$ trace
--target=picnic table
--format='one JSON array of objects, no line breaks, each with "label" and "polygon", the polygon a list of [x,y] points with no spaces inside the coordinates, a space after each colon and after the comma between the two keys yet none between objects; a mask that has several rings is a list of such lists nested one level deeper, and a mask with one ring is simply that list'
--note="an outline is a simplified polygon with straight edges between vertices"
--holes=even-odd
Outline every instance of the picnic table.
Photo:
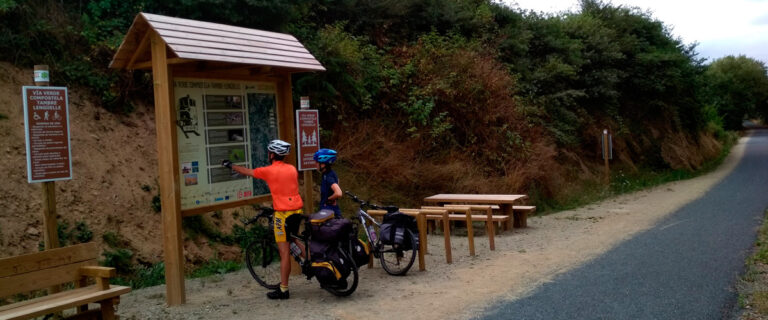
[{"label": "picnic table", "polygon": [[[485,204],[498,205],[500,210],[503,215],[513,216],[515,226],[526,226],[525,221],[520,221],[523,219],[522,215],[516,217],[513,213],[513,204],[527,199],[527,195],[517,194],[438,194],[424,198],[424,202],[435,203],[441,205],[449,203]],[[511,229],[511,225],[507,222],[504,227],[505,231]]]}]

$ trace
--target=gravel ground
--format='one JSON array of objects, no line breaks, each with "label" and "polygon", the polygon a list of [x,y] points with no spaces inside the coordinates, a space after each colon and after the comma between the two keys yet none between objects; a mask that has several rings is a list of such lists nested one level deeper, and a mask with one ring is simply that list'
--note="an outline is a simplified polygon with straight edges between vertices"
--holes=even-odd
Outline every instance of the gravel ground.
[{"label": "gravel ground", "polygon": [[[667,184],[647,190],[621,196],[581,208],[540,217],[529,218],[528,228],[504,232],[496,238],[496,251],[489,251],[487,238],[476,237],[477,256],[469,258],[466,237],[452,236],[453,264],[445,264],[442,236],[433,235],[428,238],[427,271],[419,272],[415,266],[405,277],[390,277],[377,264],[373,269],[361,268],[360,286],[351,297],[337,298],[322,290],[316,282],[293,276],[291,283],[291,300],[276,302],[265,298],[266,290],[258,286],[245,270],[225,275],[186,281],[187,303],[181,307],[165,307],[165,288],[161,286],[136,290],[122,298],[118,313],[124,319],[300,319],[466,319],[483,313],[490,305],[497,309],[499,303],[526,297],[548,283],[596,258],[655,225],[690,202],[704,196],[709,189],[729,174],[739,161],[748,140],[744,139],[742,143],[736,146],[724,164],[714,172],[694,179]],[[493,317],[522,318],[516,309],[504,311]],[[581,291],[575,290],[569,296],[579,296]]]}]

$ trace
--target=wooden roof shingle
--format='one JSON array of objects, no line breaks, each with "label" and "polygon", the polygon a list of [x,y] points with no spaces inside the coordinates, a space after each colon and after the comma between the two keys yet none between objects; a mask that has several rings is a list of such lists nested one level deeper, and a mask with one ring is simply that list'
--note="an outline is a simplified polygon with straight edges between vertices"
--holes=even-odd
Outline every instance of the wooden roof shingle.
[{"label": "wooden roof shingle", "polygon": [[316,71],[325,71],[325,69],[305,47],[292,35],[246,28],[139,12],[110,64],[110,68],[120,69],[133,68],[134,62],[139,62],[137,57],[146,56],[150,46],[146,45],[148,32],[155,31],[167,45],[171,54],[180,59],[206,61],[212,61],[285,68],[293,72]]}]

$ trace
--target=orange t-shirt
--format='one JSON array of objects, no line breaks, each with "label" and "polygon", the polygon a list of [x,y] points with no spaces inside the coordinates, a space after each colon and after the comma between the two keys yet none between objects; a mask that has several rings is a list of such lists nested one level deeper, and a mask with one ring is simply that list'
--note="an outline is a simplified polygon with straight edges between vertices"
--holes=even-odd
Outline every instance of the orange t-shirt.
[{"label": "orange t-shirt", "polygon": [[274,161],[271,165],[250,170],[248,174],[255,178],[265,180],[270,190],[273,201],[273,206],[276,211],[289,211],[303,208],[303,201],[299,193],[298,180],[298,171],[293,165],[280,161]]}]

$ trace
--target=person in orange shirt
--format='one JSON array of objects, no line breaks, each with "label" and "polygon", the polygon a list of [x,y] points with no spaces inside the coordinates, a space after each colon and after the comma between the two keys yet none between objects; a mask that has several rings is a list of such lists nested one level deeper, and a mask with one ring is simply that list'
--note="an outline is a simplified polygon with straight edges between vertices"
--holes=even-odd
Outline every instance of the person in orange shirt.
[{"label": "person in orange shirt", "polygon": [[[222,165],[243,175],[265,180],[270,190],[273,202],[273,207],[275,211],[273,223],[275,236],[281,260],[281,281],[280,288],[268,293],[267,297],[271,299],[289,299],[288,282],[291,269],[289,244],[287,240],[287,233],[297,234],[301,217],[303,202],[299,193],[298,180],[298,171],[294,166],[283,161],[285,157],[290,151],[290,144],[281,140],[272,140],[267,147],[271,165],[254,169],[250,169],[232,164],[229,160],[223,160]],[[306,250],[297,242],[303,253]]]}]

